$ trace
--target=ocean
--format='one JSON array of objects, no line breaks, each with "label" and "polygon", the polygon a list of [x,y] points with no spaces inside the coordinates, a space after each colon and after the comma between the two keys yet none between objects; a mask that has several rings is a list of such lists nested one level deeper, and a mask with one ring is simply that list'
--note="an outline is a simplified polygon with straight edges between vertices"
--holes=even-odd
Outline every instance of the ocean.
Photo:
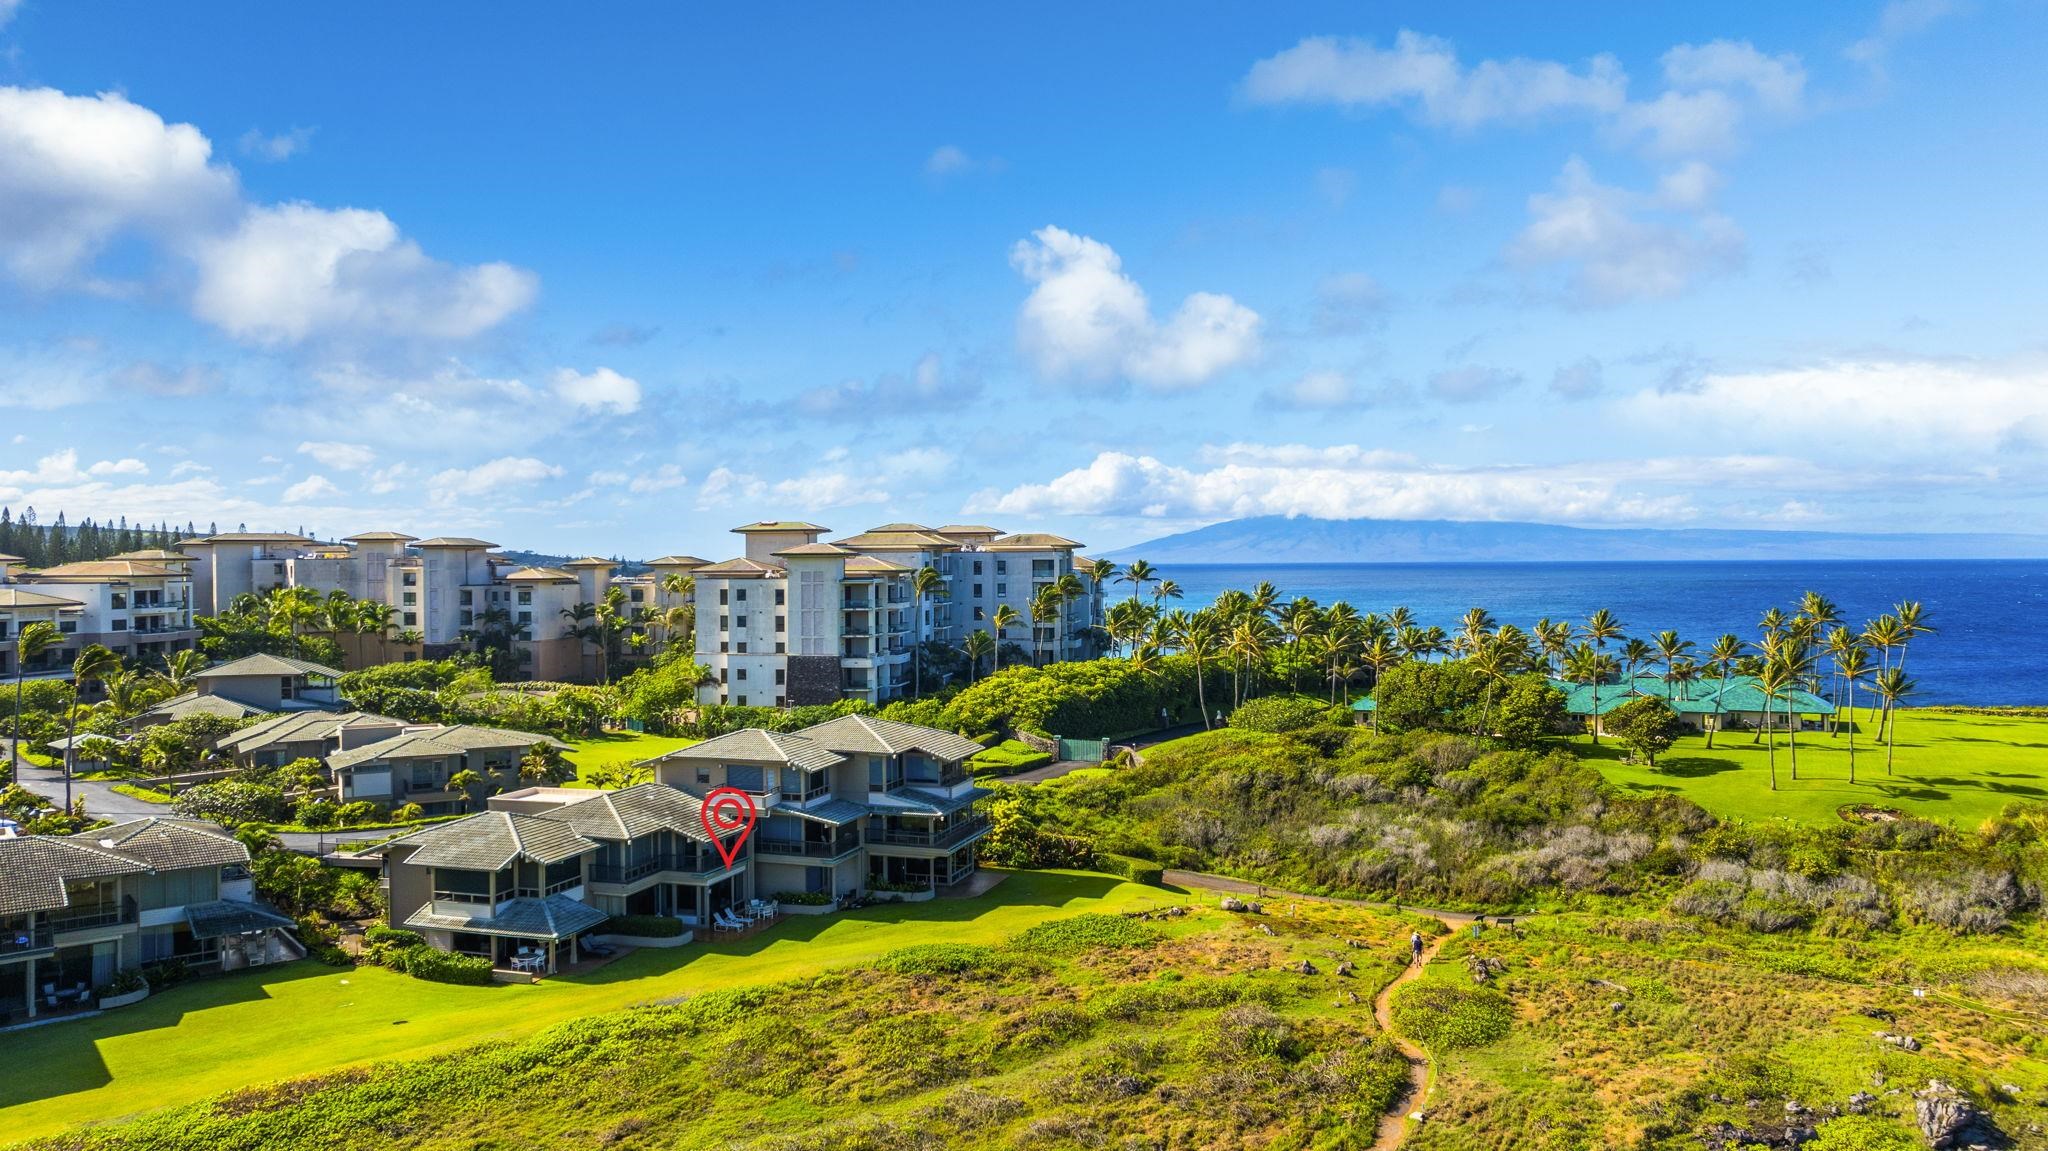
[{"label": "ocean", "polygon": [[[1580,622],[1600,607],[1616,613],[1631,638],[1673,628],[1703,649],[1727,631],[1755,642],[1760,618],[1773,605],[1794,613],[1805,590],[1819,591],[1841,607],[1844,623],[1855,629],[1905,599],[1922,601],[1925,621],[1938,630],[1911,643],[1906,668],[1918,687],[1908,704],[2048,705],[2048,560],[1789,561],[1283,565],[1160,565],[1159,575],[1176,581],[1185,593],[1178,607],[1202,607],[1228,588],[1248,589],[1264,579],[1278,587],[1282,601],[1304,595],[1324,605],[1343,599],[1363,614],[1408,606],[1420,623],[1452,630],[1472,606],[1527,629],[1542,617]],[[1128,584],[1109,588],[1111,599],[1129,595]]]}]

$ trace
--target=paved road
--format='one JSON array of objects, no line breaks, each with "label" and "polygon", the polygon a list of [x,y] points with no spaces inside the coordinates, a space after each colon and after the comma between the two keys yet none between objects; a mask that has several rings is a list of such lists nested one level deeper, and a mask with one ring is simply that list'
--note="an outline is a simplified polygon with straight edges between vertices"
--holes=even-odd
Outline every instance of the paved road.
[{"label": "paved road", "polygon": [[[1063,760],[1037,768],[1000,778],[1001,782],[1022,785],[1030,785],[1061,777],[1076,769],[1098,765],[1085,761]],[[1166,729],[1130,739],[1112,742],[1113,748],[1132,748],[1141,753],[1152,746],[1197,733],[1204,730],[1198,723]]]},{"label": "paved road", "polygon": [[[73,797],[82,796],[90,814],[113,819],[133,818],[137,816],[169,814],[168,805],[151,803],[114,792],[112,783],[83,780],[72,780]],[[61,768],[41,768],[23,758],[20,768],[19,782],[28,789],[51,799],[53,803],[62,804],[65,787]],[[0,762],[7,759],[5,741],[0,739]]]}]

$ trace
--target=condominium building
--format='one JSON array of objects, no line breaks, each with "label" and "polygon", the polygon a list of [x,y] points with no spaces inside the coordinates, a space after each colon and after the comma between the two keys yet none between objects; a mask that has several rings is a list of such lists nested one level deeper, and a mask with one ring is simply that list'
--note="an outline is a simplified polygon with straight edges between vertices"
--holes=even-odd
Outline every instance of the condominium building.
[{"label": "condominium building", "polygon": [[[1090,578],[1078,578],[1080,594],[1064,601],[1056,618],[1033,622],[1031,609],[1039,591],[1075,572],[1076,541],[1041,533],[1009,535],[979,524],[932,528],[906,523],[887,524],[840,540],[822,541],[829,528],[805,522],[767,521],[734,528],[746,542],[743,556],[695,568],[698,660],[712,669],[714,680],[700,690],[700,702],[790,706],[857,698],[880,704],[909,694],[916,646],[929,640],[954,648],[973,630],[991,631],[999,642],[1017,644],[1038,664],[1097,655],[1101,589]],[[940,591],[924,597],[915,592],[916,574],[927,567],[939,574]],[[1019,623],[999,629],[994,621],[1002,605],[1018,613]]]},{"label": "condominium building", "polygon": [[129,659],[156,662],[170,653],[195,647],[199,634],[192,621],[193,587],[189,561],[171,553],[150,551],[35,570],[15,570],[20,558],[0,555],[0,669],[0,674],[13,674],[13,638],[25,624],[44,619],[57,625],[62,641],[28,670],[30,674],[66,675],[79,650],[98,643]]},{"label": "condominium building", "polygon": [[197,970],[229,969],[301,957],[304,951],[289,937],[292,921],[254,904],[247,848],[217,825],[151,816],[75,835],[0,838],[0,1022],[87,1009],[119,970],[173,960]]}]

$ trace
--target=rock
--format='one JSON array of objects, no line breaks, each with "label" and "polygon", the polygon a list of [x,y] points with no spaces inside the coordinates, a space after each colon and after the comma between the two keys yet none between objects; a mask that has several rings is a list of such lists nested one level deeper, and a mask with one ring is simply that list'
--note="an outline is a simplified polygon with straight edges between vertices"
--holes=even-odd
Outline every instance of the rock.
[{"label": "rock", "polygon": [[1617,1001],[1613,1001],[1608,1004],[1609,1011],[1614,1014],[1619,1014],[1625,1011],[1626,1006],[1623,1002]]},{"label": "rock", "polygon": [[1233,912],[1244,912],[1249,909],[1249,905],[1233,896],[1227,895],[1222,897],[1220,906],[1223,910]]},{"label": "rock", "polygon": [[1920,1050],[1921,1046],[1918,1040],[1909,1035],[1881,1031],[1873,1033],[1874,1037],[1881,1041],[1898,1047],[1911,1053]]},{"label": "rock", "polygon": [[1292,969],[1303,975],[1314,975],[1319,974],[1319,970],[1311,961],[1304,959],[1299,964],[1295,965]]},{"label": "rock", "polygon": [[1805,1114],[1809,1110],[1803,1104],[1796,1100],[1789,1100],[1784,1104],[1783,1109],[1788,1116],[1796,1116]]},{"label": "rock", "polygon": [[1247,905],[1248,912],[1255,915],[1264,915],[1264,910],[1262,904],[1258,902],[1252,902]]},{"label": "rock", "polygon": [[2018,1085],[2007,1083],[1999,1085],[1998,1089],[2003,1094],[2011,1098],[2016,1100],[2020,1097],[2022,1090]]},{"label": "rock", "polygon": [[1355,966],[1351,961],[1345,960],[1339,962],[1336,967],[1335,972],[1338,976],[1349,976],[1355,971]]},{"label": "rock", "polygon": [[1914,1093],[1915,1119],[1929,1147],[1938,1151],[1968,1147],[1978,1144],[1995,1144],[2002,1138],[1990,1118],[1983,1112],[1960,1090],[1939,1080],[1930,1080],[1926,1087]]},{"label": "rock", "polygon": [[1272,936],[1276,933],[1267,925],[1262,923],[1257,925],[1258,929],[1268,936]]},{"label": "rock", "polygon": [[1868,1092],[1859,1091],[1850,1096],[1846,1105],[1849,1114],[1861,1115],[1869,1113],[1874,1105],[1878,1101],[1878,1097]]},{"label": "rock", "polygon": [[1363,949],[1366,945],[1359,940],[1347,938],[1345,941],[1348,947],[1355,949]]},{"label": "rock", "polygon": [[1882,1070],[1872,1071],[1870,1079],[1873,1087],[1884,1087],[1889,1080]]},{"label": "rock", "polygon": [[1769,1148],[1775,1151],[1791,1151],[1817,1138],[1819,1133],[1814,1126],[1791,1118],[1781,1123],[1763,1122],[1744,1127],[1724,1122],[1711,1125],[1700,1132],[1700,1139],[1709,1151],[1745,1151],[1752,1148]]},{"label": "rock", "polygon": [[1896,1023],[1896,1013],[1883,1008],[1874,1006],[1868,1006],[1861,1009],[1859,1013],[1867,1017],[1889,1023]]}]

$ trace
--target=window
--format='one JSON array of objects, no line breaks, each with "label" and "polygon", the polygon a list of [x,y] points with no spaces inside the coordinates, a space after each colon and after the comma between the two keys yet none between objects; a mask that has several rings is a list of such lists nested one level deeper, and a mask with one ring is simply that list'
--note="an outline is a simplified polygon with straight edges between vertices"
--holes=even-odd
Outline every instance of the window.
[{"label": "window", "polygon": [[78,622],[74,620],[63,620],[58,622],[58,629],[61,634],[71,634],[76,633],[78,626]]},{"label": "window", "polygon": [[775,696],[774,705],[779,708],[786,706],[786,697],[782,695]]},{"label": "window", "polygon": [[973,584],[972,597],[978,599],[983,597],[984,593],[984,585],[980,583]]},{"label": "window", "polygon": [[403,626],[408,627],[415,627],[418,623],[418,616],[417,612],[411,611],[402,612],[402,618]]},{"label": "window", "polygon": [[999,559],[995,563],[995,574],[1002,575],[1007,574],[1007,560]]},{"label": "window", "polygon": [[126,631],[127,623],[126,619],[116,618],[112,620],[112,631]]},{"label": "window", "polygon": [[289,700],[294,698],[294,692],[295,684],[292,676],[280,677],[280,698]]},{"label": "window", "polygon": [[972,574],[979,576],[983,574],[983,562],[977,559],[973,562],[972,569]]},{"label": "window", "polygon": [[402,574],[401,582],[404,587],[412,587],[417,586],[418,580],[418,576],[416,572],[407,571]]},{"label": "window", "polygon": [[741,694],[737,699],[737,704],[743,707],[748,705],[748,696]]},{"label": "window", "polygon": [[729,642],[722,639],[719,643],[719,653],[725,653],[729,652]]},{"label": "window", "polygon": [[531,611],[521,611],[517,613],[517,623],[523,626],[530,625],[533,617]]},{"label": "window", "polygon": [[983,608],[977,606],[972,609],[972,616],[973,620],[978,622],[984,620],[985,616]]},{"label": "window", "polygon": [[629,596],[630,602],[636,603],[640,603],[644,602],[645,594],[643,590],[638,588],[634,588],[629,591]]},{"label": "window", "polygon": [[409,591],[402,593],[402,604],[405,606],[417,606],[417,593]]},{"label": "window", "polygon": [[745,641],[738,641],[736,645],[736,651],[740,654],[746,654],[748,650],[748,643]]},{"label": "window", "polygon": [[460,612],[460,623],[463,625],[469,625],[473,623],[473,611],[466,609]]},{"label": "window", "polygon": [[718,601],[721,606],[727,605],[729,593],[728,589],[722,587],[719,591],[719,596]]},{"label": "window", "polygon": [[736,617],[735,622],[738,629],[743,630],[747,628],[747,616],[741,615]]},{"label": "window", "polygon": [[416,789],[431,789],[436,781],[435,765],[430,762],[412,764],[411,768],[410,785]]},{"label": "window", "polygon": [[781,641],[777,641],[774,645],[774,650],[775,654],[786,654],[786,647],[785,643]]},{"label": "window", "polygon": [[719,674],[719,679],[721,684],[725,684],[729,682],[729,669],[721,668]]},{"label": "window", "polygon": [[700,766],[695,769],[695,782],[701,785],[709,785],[711,782],[711,772],[709,767],[705,766]]},{"label": "window", "polygon": [[1007,596],[1007,584],[1000,582],[995,585],[997,598],[1003,598]]},{"label": "window", "polygon": [[741,667],[737,672],[736,678],[740,681],[744,682],[747,678],[747,669]]},{"label": "window", "polygon": [[782,588],[777,588],[774,592],[774,604],[778,606],[784,605],[786,601],[786,591]]},{"label": "window", "polygon": [[523,605],[529,605],[533,602],[531,589],[522,589],[517,592],[516,603]]},{"label": "window", "polygon": [[778,614],[774,618],[774,632],[781,633],[786,630],[786,616]]},{"label": "window", "polygon": [[111,596],[111,607],[115,609],[123,609],[127,607],[127,601],[126,594],[121,592],[114,592]]},{"label": "window", "polygon": [[779,668],[774,670],[774,683],[779,686],[785,685],[786,679],[786,670]]},{"label": "window", "polygon": [[722,614],[719,618],[719,622],[718,626],[720,631],[726,631],[730,630],[730,617]]},{"label": "window", "polygon": [[736,590],[736,600],[739,602],[745,602],[747,598],[747,591],[744,587]]},{"label": "window", "polygon": [[463,605],[471,605],[473,602],[473,593],[471,589],[464,588],[459,591],[459,595],[458,602]]}]

